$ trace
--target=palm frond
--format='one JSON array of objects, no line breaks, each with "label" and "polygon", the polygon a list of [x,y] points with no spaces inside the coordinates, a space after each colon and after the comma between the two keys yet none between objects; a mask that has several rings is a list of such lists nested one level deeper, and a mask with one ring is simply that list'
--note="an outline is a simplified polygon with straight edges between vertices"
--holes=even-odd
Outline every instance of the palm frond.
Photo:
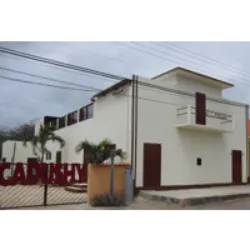
[{"label": "palm frond", "polygon": [[78,153],[82,151],[82,150],[90,152],[93,152],[96,146],[96,145],[92,143],[87,140],[81,142],[76,146],[75,151]]},{"label": "palm frond", "polygon": [[63,148],[65,145],[65,140],[61,137],[57,135],[56,136],[53,132],[49,138],[49,140],[51,140],[53,142],[58,142],[60,144],[60,148]]},{"label": "palm frond", "polygon": [[33,153],[34,155],[40,158],[40,156],[38,153],[38,150],[40,154],[42,150],[41,151],[41,147],[40,149],[36,144],[31,144]]},{"label": "palm frond", "polygon": [[116,151],[115,149],[114,155],[117,156],[118,156],[122,159],[126,158],[125,157],[125,152],[122,151],[122,149],[117,149]]},{"label": "palm frond", "polygon": [[23,146],[26,147],[27,145],[27,143],[31,143],[32,145],[36,146],[39,140],[40,139],[36,136],[30,136],[25,138],[24,138],[23,142]]},{"label": "palm frond", "polygon": [[101,141],[98,145],[99,147],[103,149],[104,148],[106,148],[104,147],[112,144],[112,141],[108,139],[105,139]]},{"label": "palm frond", "polygon": [[29,143],[31,144],[34,155],[39,156],[40,159],[43,160],[42,158],[46,152],[49,152],[47,148],[46,149],[46,144],[48,141],[59,142],[61,148],[65,146],[65,140],[61,137],[55,134],[53,126],[48,125],[44,125],[40,124],[40,127],[37,135],[35,136],[30,136],[24,139],[23,141],[23,145],[26,147],[28,142]]},{"label": "palm frond", "polygon": [[[107,160],[111,157],[111,151],[105,148],[107,147],[104,146],[112,145],[112,144],[111,140],[107,139],[103,139],[99,144],[95,144],[86,140],[81,142],[76,146],[75,151],[78,153],[82,151],[83,149],[86,153],[87,151],[88,158],[88,162],[91,163],[98,163],[96,164],[102,163]],[[115,156],[119,156],[122,159],[126,158],[125,157],[125,153],[120,149],[118,149],[114,151],[115,155]]]},{"label": "palm frond", "polygon": [[51,151],[46,148],[43,149],[43,150],[45,154],[51,153]]}]

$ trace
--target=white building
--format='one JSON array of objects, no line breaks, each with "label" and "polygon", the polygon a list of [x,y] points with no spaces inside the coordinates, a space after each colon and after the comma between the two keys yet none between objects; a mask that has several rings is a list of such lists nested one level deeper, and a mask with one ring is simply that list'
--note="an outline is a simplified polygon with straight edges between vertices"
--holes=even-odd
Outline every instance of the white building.
[{"label": "white building", "polygon": [[[248,163],[248,106],[243,104],[227,100],[222,97],[223,90],[234,86],[231,84],[181,68],[176,68],[151,79],[139,77],[134,81],[124,80],[95,95],[92,99],[92,104],[60,118],[52,117],[47,117],[39,122],[53,123],[57,126],[56,133],[66,140],[66,146],[60,151],[57,144],[48,143],[48,149],[52,152],[50,161],[75,162],[84,162],[84,153],[75,154],[75,148],[79,142],[87,139],[92,142],[97,143],[106,138],[110,139],[118,148],[122,148],[127,154],[126,162],[131,162],[135,170],[135,186],[139,189],[163,189],[182,188],[194,186],[204,186],[237,184],[246,183],[249,175]],[[36,126],[36,133],[39,127],[39,123]]]},{"label": "white building", "polygon": [[27,147],[24,147],[22,141],[16,141],[8,140],[3,143],[2,152],[2,158],[4,158],[4,161],[8,162],[12,162],[12,160],[15,162],[19,162],[26,163],[30,160],[36,158],[37,158],[33,153],[33,152],[32,148],[30,144],[27,144]]}]

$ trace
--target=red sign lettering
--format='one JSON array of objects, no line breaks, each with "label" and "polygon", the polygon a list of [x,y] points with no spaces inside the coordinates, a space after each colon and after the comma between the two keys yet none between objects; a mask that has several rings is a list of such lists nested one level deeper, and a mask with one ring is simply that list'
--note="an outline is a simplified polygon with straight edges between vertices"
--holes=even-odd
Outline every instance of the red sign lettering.
[{"label": "red sign lettering", "polygon": [[14,183],[19,184],[17,183],[21,184],[25,184],[26,179],[25,176],[23,165],[22,163],[17,163],[15,167],[14,175],[13,175],[11,179]]},{"label": "red sign lettering", "polygon": [[11,164],[9,163],[3,163],[1,164],[0,165],[0,185],[5,186],[11,185],[11,183],[9,179],[5,178],[5,170],[10,170],[11,168]]},{"label": "red sign lettering", "polygon": [[80,164],[76,163],[68,164],[67,163],[61,164],[48,164],[44,163],[40,164],[28,164],[28,165],[21,163],[16,163],[14,168],[14,172],[13,176],[7,177],[7,170],[11,170],[11,163],[2,163],[0,166],[0,185],[4,186],[20,184],[29,185],[35,185],[39,183],[46,184],[54,184],[63,185],[72,184],[76,182],[81,182],[86,181],[86,177],[87,169],[87,164]]}]

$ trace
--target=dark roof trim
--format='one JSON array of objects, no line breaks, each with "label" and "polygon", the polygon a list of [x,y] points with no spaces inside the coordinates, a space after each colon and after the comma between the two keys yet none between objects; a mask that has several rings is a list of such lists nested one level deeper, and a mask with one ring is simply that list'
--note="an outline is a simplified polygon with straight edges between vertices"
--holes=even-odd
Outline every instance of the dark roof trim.
[{"label": "dark roof trim", "polygon": [[131,83],[131,80],[129,79],[125,79],[121,81],[101,91],[95,95],[91,98],[91,101],[94,101],[95,98],[98,97],[104,96],[109,93],[122,87],[127,85]]},{"label": "dark roof trim", "polygon": [[189,73],[202,77],[209,79],[213,81],[215,81],[227,86],[233,87],[234,85],[230,83],[214,78],[197,72],[187,69],[181,67],[177,67],[175,68],[174,68],[168,71],[156,76],[152,78],[152,80],[158,78],[162,76],[173,72],[179,70],[184,71],[188,73]]}]

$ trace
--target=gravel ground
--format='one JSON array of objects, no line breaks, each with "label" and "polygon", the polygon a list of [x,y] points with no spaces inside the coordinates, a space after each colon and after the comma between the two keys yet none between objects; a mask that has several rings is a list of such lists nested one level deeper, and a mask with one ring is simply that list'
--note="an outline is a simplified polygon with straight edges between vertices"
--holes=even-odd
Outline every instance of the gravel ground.
[{"label": "gravel ground", "polygon": [[14,209],[6,211],[9,216],[224,216],[250,216],[250,199],[241,199],[230,201],[223,202],[219,203],[214,203],[207,205],[183,208],[177,205],[166,205],[160,202],[148,201],[142,198],[138,198],[134,203],[129,206],[121,208],[93,208],[86,204],[66,206],[54,206],[34,208],[22,209]]}]

